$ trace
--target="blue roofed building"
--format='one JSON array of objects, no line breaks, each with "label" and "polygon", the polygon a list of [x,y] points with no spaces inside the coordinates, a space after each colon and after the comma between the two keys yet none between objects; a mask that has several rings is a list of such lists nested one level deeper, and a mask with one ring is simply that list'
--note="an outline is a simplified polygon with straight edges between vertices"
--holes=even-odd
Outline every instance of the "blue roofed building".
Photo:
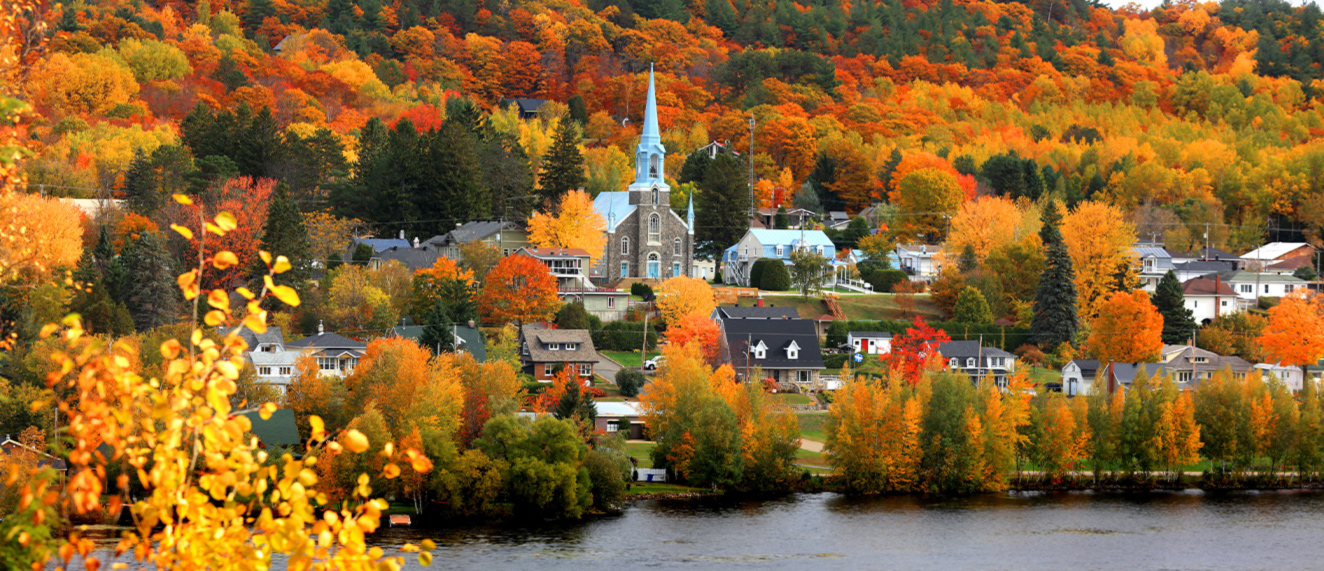
[{"label": "blue roofed building", "polygon": [[692,197],[685,219],[670,208],[670,188],[665,179],[665,148],[662,144],[658,122],[653,78],[650,72],[643,127],[636,153],[636,176],[626,191],[601,192],[594,200],[595,209],[605,222],[606,241],[604,254],[590,274],[607,283],[614,283],[625,278],[640,278],[660,281],[675,276],[693,276],[693,208]]},{"label": "blue roofed building", "polygon": [[767,258],[780,260],[787,265],[791,265],[790,253],[800,249],[806,249],[829,260],[830,268],[824,287],[838,286],[851,287],[844,276],[849,263],[837,259],[837,249],[823,231],[815,230],[782,230],[757,228],[748,230],[738,243],[724,251],[723,260],[724,283],[749,287],[758,287],[749,283],[750,270],[756,261]]}]

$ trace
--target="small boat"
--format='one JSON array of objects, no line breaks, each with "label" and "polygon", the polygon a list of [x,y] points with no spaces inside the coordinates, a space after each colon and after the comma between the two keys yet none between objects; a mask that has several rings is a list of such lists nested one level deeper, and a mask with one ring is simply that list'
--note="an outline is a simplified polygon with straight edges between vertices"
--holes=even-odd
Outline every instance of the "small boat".
[{"label": "small boat", "polygon": [[405,514],[393,514],[389,516],[388,522],[391,527],[407,527],[411,526],[411,519],[409,515]]}]

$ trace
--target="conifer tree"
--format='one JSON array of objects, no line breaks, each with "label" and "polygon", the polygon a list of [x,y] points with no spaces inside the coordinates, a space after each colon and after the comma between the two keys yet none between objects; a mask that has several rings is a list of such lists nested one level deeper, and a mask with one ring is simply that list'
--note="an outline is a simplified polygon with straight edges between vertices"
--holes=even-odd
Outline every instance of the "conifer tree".
[{"label": "conifer tree", "polygon": [[119,336],[131,334],[134,330],[133,320],[124,304],[117,301],[107,286],[112,279],[118,291],[118,280],[122,278],[123,273],[113,255],[106,226],[102,225],[98,243],[93,249],[85,250],[73,275],[75,282],[79,284],[70,303],[70,311],[81,315],[85,327],[94,334],[104,334]]},{"label": "conifer tree", "polygon": [[150,216],[161,207],[161,198],[158,192],[157,177],[149,159],[141,148],[137,148],[125,174],[123,190],[127,196],[126,204],[130,211],[145,216]]},{"label": "conifer tree", "polygon": [[978,259],[972,244],[966,244],[963,249],[958,262],[958,268],[962,274],[967,274],[975,271],[978,267]]},{"label": "conifer tree", "polygon": [[699,185],[699,192],[695,194],[696,226],[695,235],[696,255],[716,259],[725,249],[739,240],[748,228],[749,199],[746,178],[741,161],[727,154],[720,154],[705,169],[704,178]]},{"label": "conifer tree", "polygon": [[172,266],[170,254],[166,250],[164,239],[156,233],[145,232],[125,250],[126,268],[125,301],[136,327],[140,332],[176,322],[180,316],[181,301],[178,287],[175,283],[175,270]]},{"label": "conifer tree", "polygon": [[[287,184],[279,183],[276,187],[269,204],[261,241],[261,249],[270,253],[273,260],[278,256],[285,256],[292,266],[288,271],[274,276],[273,280],[278,284],[301,289],[310,276],[310,245],[303,215],[289,195]],[[255,262],[254,275],[265,275],[267,269],[259,257]]]},{"label": "conifer tree", "polygon": [[566,192],[583,187],[585,182],[584,160],[579,150],[580,137],[578,129],[574,122],[568,118],[562,118],[553,145],[544,158],[539,176],[540,192],[544,199],[556,204]]},{"label": "conifer tree", "polygon": [[780,205],[774,217],[774,229],[789,229],[789,219],[787,211],[784,205]]},{"label": "conifer tree", "polygon": [[1050,201],[1042,213],[1043,226],[1039,232],[1047,250],[1045,269],[1041,277],[1035,299],[1034,317],[1032,325],[1035,340],[1042,348],[1054,348],[1063,343],[1071,343],[1074,339],[1078,328],[1074,274],[1071,259],[1057,226],[1061,218],[1055,201]]}]

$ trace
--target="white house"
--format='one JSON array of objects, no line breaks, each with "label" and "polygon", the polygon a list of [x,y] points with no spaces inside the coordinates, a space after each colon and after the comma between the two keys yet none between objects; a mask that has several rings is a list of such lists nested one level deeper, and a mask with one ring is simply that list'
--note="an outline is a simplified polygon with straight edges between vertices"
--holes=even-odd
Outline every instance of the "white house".
[{"label": "white house", "polygon": [[1246,271],[1235,271],[1233,272],[1219,272],[1218,277],[1235,291],[1243,304],[1253,306],[1260,297],[1281,297],[1291,293],[1298,288],[1306,287],[1309,283],[1291,275],[1283,275],[1271,273],[1258,273]]},{"label": "white house", "polygon": [[[245,327],[240,327],[235,334],[245,340],[248,346],[245,356],[254,367],[258,382],[275,386],[283,394],[287,391],[295,373],[295,363],[304,353],[303,349],[292,348],[288,350],[285,344],[282,331],[279,326],[268,326],[267,331],[259,335]],[[218,328],[218,333],[223,336],[228,335],[232,328]]]},{"label": "white house", "polygon": [[1299,268],[1313,263],[1315,251],[1313,247],[1306,243],[1273,242],[1244,254],[1240,257],[1247,263],[1248,269],[1281,274],[1292,274]]},{"label": "white house", "polygon": [[1157,285],[1167,272],[1173,270],[1173,255],[1163,247],[1143,246],[1138,246],[1133,249],[1139,262],[1139,279],[1143,290],[1152,293],[1156,291]]},{"label": "white house", "polygon": [[1100,362],[1096,360],[1082,360],[1078,359],[1070,362],[1062,368],[1062,391],[1069,397],[1087,394],[1096,378],[1100,367]]},{"label": "white house", "polygon": [[873,355],[890,353],[891,347],[892,334],[887,332],[866,332],[852,331],[847,333],[847,344],[851,346],[856,353],[867,354]]},{"label": "white house", "polygon": [[1276,378],[1283,382],[1287,389],[1295,393],[1302,391],[1304,384],[1304,372],[1300,367],[1288,366],[1284,366],[1280,364],[1273,364],[1262,363],[1253,365],[1253,369],[1258,370],[1266,381],[1271,377]]},{"label": "white house", "polygon": [[342,378],[352,374],[360,358],[366,353],[366,343],[333,333],[326,333],[320,323],[318,334],[293,341],[286,344],[286,348],[292,348],[309,353],[315,358],[321,376],[334,376]]},{"label": "white house", "polygon": [[750,271],[756,261],[760,259],[769,258],[781,260],[784,264],[790,265],[790,254],[796,250],[805,249],[829,260],[832,265],[826,286],[836,283],[836,268],[845,264],[836,260],[836,248],[824,232],[817,230],[793,230],[749,229],[739,242],[725,251],[723,257],[725,283],[743,286],[758,286],[750,283]]},{"label": "white house", "polygon": [[582,249],[568,248],[544,248],[524,247],[517,250],[516,254],[529,256],[543,263],[558,282],[558,290],[564,291],[571,290],[595,290],[595,286],[585,271],[591,258],[590,253]]},{"label": "white house", "polygon": [[921,281],[936,279],[942,267],[938,256],[942,250],[942,246],[919,244],[897,245],[896,254],[901,269],[911,276],[912,280]]},{"label": "white house", "polygon": [[1241,303],[1235,291],[1226,283],[1216,280],[1200,277],[1188,281],[1183,284],[1184,306],[1191,311],[1196,324],[1205,324],[1213,320],[1220,315],[1242,311]]}]

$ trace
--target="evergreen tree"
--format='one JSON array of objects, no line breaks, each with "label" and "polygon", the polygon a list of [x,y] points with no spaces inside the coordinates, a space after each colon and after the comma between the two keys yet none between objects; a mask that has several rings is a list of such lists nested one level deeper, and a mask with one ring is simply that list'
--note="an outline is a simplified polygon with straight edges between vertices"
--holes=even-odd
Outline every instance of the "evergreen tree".
[{"label": "evergreen tree", "polygon": [[155,233],[145,232],[126,249],[126,304],[138,331],[146,331],[176,322],[180,318],[181,298],[174,278],[175,272],[162,237]]},{"label": "evergreen tree", "polygon": [[151,216],[161,207],[162,203],[158,189],[156,173],[152,167],[151,163],[141,148],[136,148],[124,178],[124,191],[127,196],[126,205],[131,212],[145,216]]},{"label": "evergreen tree", "polygon": [[1043,225],[1039,233],[1047,250],[1045,267],[1036,293],[1032,328],[1035,340],[1044,350],[1050,350],[1063,343],[1069,343],[1074,340],[1078,327],[1074,274],[1071,259],[1057,226],[1061,219],[1055,201],[1049,201],[1042,214]]},{"label": "evergreen tree", "polygon": [[567,111],[570,118],[581,126],[587,125],[589,119],[585,102],[581,95],[577,94],[567,100]]},{"label": "evergreen tree", "polygon": [[[424,317],[425,324],[419,339],[420,344],[434,353],[445,352],[454,352],[455,339],[454,328],[461,323],[467,324],[468,320],[476,317],[476,312],[472,301],[468,299],[466,289],[464,298],[468,307],[467,314],[463,304],[447,303],[452,296],[442,295],[437,297],[431,309]],[[443,288],[455,284],[464,289],[464,283],[457,280],[451,280],[452,283],[443,284]]]},{"label": "evergreen tree", "polygon": [[235,60],[227,53],[221,57],[217,66],[211,77],[224,85],[227,92],[231,92],[238,88],[251,85],[251,82],[247,75]]},{"label": "evergreen tree", "polygon": [[584,160],[579,150],[580,134],[573,120],[562,118],[557,133],[551,148],[544,157],[540,174],[540,194],[547,201],[554,204],[566,193],[583,187],[585,182]]},{"label": "evergreen tree", "polygon": [[1163,318],[1163,332],[1162,336],[1164,344],[1180,344],[1189,341],[1196,327],[1191,310],[1184,307],[1184,298],[1182,285],[1172,270],[1168,271],[1160,281],[1152,298],[1152,302]]},{"label": "evergreen tree", "polygon": [[239,168],[241,174],[254,177],[268,176],[275,163],[283,157],[284,143],[281,130],[269,107],[264,107],[246,121],[241,121],[236,129],[239,139],[233,142],[236,150],[231,157]]},{"label": "evergreen tree", "polygon": [[985,296],[977,288],[967,285],[958,296],[953,311],[953,321],[967,323],[988,324],[994,320]]},{"label": "evergreen tree", "polygon": [[882,194],[885,199],[889,192],[893,190],[892,185],[892,179],[893,175],[903,159],[903,157],[898,147],[893,149],[888,159],[880,168],[878,174],[884,188]]},{"label": "evergreen tree", "polygon": [[600,319],[595,323],[596,318],[588,312],[581,301],[572,301],[564,304],[556,314],[555,323],[559,329],[572,330],[588,330],[593,331],[601,328]]},{"label": "evergreen tree", "polygon": [[695,235],[696,255],[712,259],[718,259],[724,250],[739,241],[749,227],[748,213],[750,206],[746,176],[741,161],[731,155],[719,154],[705,170],[704,178],[699,184],[699,192],[695,194],[696,226]]},{"label": "evergreen tree", "polygon": [[[311,259],[309,239],[302,214],[289,195],[287,186],[283,183],[278,183],[269,204],[261,240],[261,249],[270,253],[273,260],[278,256],[285,256],[291,264],[290,269],[273,277],[275,283],[301,290],[310,276],[311,268]],[[268,270],[259,257],[254,263],[253,276],[264,276]]]},{"label": "evergreen tree", "polygon": [[112,300],[122,303],[125,299],[126,288],[125,290],[126,273],[122,262],[116,255],[107,224],[99,228],[98,240],[92,252],[92,258],[95,264],[94,269],[98,272],[97,280],[104,288]]},{"label": "evergreen tree", "polygon": [[705,176],[706,170],[713,160],[709,153],[702,149],[693,152],[686,157],[679,174],[677,181],[681,184],[701,182]]},{"label": "evergreen tree", "polygon": [[958,269],[963,274],[967,274],[975,271],[978,267],[978,260],[972,244],[966,244],[963,249],[958,262]]},{"label": "evergreen tree", "polygon": [[580,380],[572,376],[571,382],[567,383],[566,391],[557,403],[553,412],[557,419],[568,419],[577,414],[581,420],[585,421],[591,425],[595,421],[597,412],[589,394],[584,390]]},{"label": "evergreen tree", "polygon": [[119,336],[133,334],[134,324],[126,306],[115,299],[108,286],[112,284],[118,290],[118,280],[122,278],[123,273],[114,257],[114,252],[111,246],[107,228],[104,224],[100,230],[98,243],[93,249],[85,250],[73,275],[75,281],[78,285],[70,302],[70,311],[81,315],[85,327],[92,333]]},{"label": "evergreen tree", "polygon": [[778,209],[774,217],[774,229],[789,229],[789,220],[788,213],[784,205],[779,205]]},{"label": "evergreen tree", "polygon": [[272,0],[247,0],[243,21],[246,31],[251,38],[258,29],[262,27],[264,20],[268,17],[275,17],[277,14],[276,9]]}]

